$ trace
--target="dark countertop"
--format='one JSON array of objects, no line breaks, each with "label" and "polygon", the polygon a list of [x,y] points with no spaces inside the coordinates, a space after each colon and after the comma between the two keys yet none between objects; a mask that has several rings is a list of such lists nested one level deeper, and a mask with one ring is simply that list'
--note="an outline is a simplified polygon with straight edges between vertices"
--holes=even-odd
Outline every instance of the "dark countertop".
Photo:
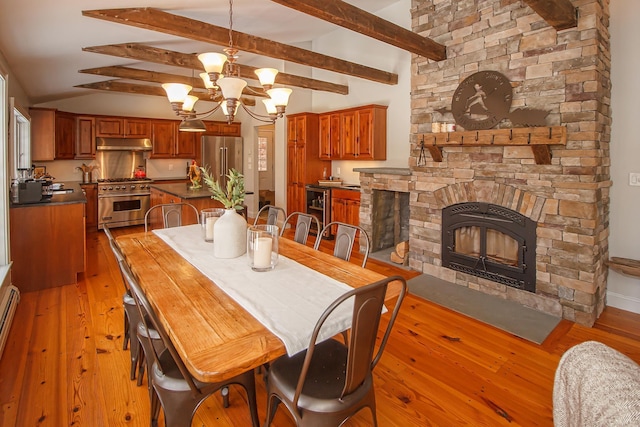
[{"label": "dark countertop", "polygon": [[150,188],[159,190],[173,195],[182,199],[211,198],[212,194],[206,186],[196,189],[190,189],[191,183],[159,183],[155,182],[150,184]]},{"label": "dark countertop", "polygon": [[345,190],[358,191],[358,193],[361,189],[360,185],[354,184],[331,185],[310,184],[307,184],[307,187],[317,188],[324,189],[338,189]]},{"label": "dark countertop", "polygon": [[10,204],[10,208],[17,208],[60,205],[69,204],[86,203],[87,201],[79,182],[70,182],[66,181],[63,189],[73,189],[73,193],[59,194],[55,194],[49,199],[45,199],[42,201],[34,203],[20,204]]},{"label": "dark countertop", "polygon": [[411,171],[409,168],[389,167],[375,167],[373,168],[354,168],[353,170],[354,172],[374,174],[402,175],[406,176],[411,175]]}]

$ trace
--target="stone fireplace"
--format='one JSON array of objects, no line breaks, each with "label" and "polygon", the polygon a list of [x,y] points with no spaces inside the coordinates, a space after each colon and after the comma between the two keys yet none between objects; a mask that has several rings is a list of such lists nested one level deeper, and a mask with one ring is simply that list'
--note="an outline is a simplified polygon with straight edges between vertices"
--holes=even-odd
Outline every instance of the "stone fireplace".
[{"label": "stone fireplace", "polygon": [[[519,302],[524,305],[586,325],[592,325],[605,306],[608,250],[609,192],[610,91],[609,0],[572,1],[578,12],[578,27],[557,31],[521,0],[484,0],[469,2],[414,0],[412,4],[413,31],[446,45],[447,60],[436,62],[415,55],[412,60],[412,146],[410,160],[410,267],[450,282]],[[545,126],[566,126],[567,145],[550,145],[550,163],[541,165],[531,147],[502,145],[476,146],[461,144],[442,148],[439,158],[432,157],[433,152],[421,153],[421,141],[428,140],[434,122],[455,122],[451,113],[453,93],[463,80],[478,71],[494,71],[506,76],[512,87],[511,111],[545,110]],[[443,210],[471,203],[510,211],[535,224],[535,249],[535,258],[526,262],[526,269],[535,268],[534,283],[527,289],[511,286],[487,275],[473,274],[461,268],[451,269],[451,256],[443,258],[443,248],[450,246],[443,221]],[[472,258],[487,263],[487,250],[475,255],[472,243],[458,258]],[[494,127],[507,129],[527,126],[511,123],[508,115]],[[456,131],[464,131],[459,122]]]}]

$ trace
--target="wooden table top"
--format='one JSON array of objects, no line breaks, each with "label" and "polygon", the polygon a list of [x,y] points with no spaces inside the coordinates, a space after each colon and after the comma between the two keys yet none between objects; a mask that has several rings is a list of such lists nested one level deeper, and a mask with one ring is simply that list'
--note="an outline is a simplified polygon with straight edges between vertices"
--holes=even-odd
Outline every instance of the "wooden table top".
[{"label": "wooden table top", "polygon": [[[200,381],[207,382],[221,381],[257,367],[286,353],[284,344],[272,333],[223,291],[184,258],[152,232],[124,235],[116,238],[133,272],[191,374]],[[383,279],[383,275],[342,260],[282,237],[279,244],[280,254],[353,287],[358,287]],[[390,288],[387,298],[397,297],[400,286]]]}]

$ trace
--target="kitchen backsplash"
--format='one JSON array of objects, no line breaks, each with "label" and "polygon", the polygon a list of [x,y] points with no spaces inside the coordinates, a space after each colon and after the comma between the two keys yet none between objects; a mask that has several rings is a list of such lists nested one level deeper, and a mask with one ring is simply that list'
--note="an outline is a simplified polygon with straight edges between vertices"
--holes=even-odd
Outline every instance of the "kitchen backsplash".
[{"label": "kitchen backsplash", "polygon": [[146,172],[148,178],[157,179],[182,179],[187,177],[187,169],[191,162],[191,160],[185,159],[146,159]]}]

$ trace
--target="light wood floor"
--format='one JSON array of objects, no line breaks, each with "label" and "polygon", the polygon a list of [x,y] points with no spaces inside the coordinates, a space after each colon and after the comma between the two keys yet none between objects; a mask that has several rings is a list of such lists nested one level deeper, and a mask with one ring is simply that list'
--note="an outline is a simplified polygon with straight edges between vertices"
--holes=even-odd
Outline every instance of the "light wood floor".
[{"label": "light wood floor", "polygon": [[[593,329],[563,321],[542,345],[537,345],[410,295],[405,301],[384,356],[375,371],[379,426],[552,426],[552,378],[560,357],[570,347],[586,340],[599,340],[619,350],[640,362],[640,316],[609,307]],[[129,378],[129,351],[122,349],[122,285],[118,270],[103,233],[88,233],[88,269],[76,285],[23,294],[0,365],[0,426],[148,426],[149,406],[146,385],[138,387]],[[192,426],[250,426],[249,417],[243,392],[231,389],[231,407],[224,409],[217,393],[200,406]],[[367,266],[386,274],[399,273],[408,276],[415,274],[372,260]],[[370,412],[363,411],[348,422],[348,426],[371,426]],[[266,400],[262,379],[257,378],[260,417],[264,420]],[[282,407],[272,425],[276,427],[294,426]],[[115,229],[115,235],[132,229]]]}]

